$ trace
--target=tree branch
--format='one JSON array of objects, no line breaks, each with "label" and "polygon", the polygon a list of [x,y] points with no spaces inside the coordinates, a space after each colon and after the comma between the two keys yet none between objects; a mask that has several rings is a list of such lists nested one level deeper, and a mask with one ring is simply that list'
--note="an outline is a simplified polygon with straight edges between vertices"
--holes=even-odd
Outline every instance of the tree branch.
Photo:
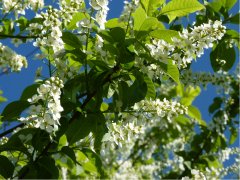
[{"label": "tree branch", "polygon": [[20,127],[23,127],[24,125],[24,123],[21,123],[16,126],[6,131],[4,131],[4,132],[0,134],[0,138],[2,138],[2,137],[7,135],[8,134],[12,132],[16,129]]},{"label": "tree branch", "polygon": [[0,34],[0,37],[5,38],[10,38],[23,39],[35,39],[39,37],[40,36],[28,36],[14,35]]}]

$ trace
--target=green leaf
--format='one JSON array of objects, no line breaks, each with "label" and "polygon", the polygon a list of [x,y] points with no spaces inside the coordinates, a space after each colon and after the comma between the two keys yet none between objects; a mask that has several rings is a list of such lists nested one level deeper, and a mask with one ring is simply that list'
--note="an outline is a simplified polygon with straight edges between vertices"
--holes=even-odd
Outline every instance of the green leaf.
[{"label": "green leaf", "polygon": [[148,17],[143,9],[144,8],[138,7],[136,11],[133,13],[134,23],[134,29],[136,38],[141,38],[149,32],[147,31],[153,30],[158,28],[159,29],[163,29],[165,28],[163,24],[160,23],[157,19],[157,18],[152,17]]},{"label": "green leaf", "polygon": [[[67,103],[67,101],[74,103],[71,105],[74,105],[77,101],[77,92],[85,92],[86,88],[86,84],[85,83],[81,83],[79,82],[84,82],[85,78],[85,75],[83,74],[79,74],[81,75],[76,76],[72,79],[67,81],[65,85],[64,86],[63,93],[64,91],[64,97],[67,99],[64,99],[65,103]],[[64,109],[64,111],[66,107],[67,109],[67,105]],[[70,109],[69,109],[70,111],[72,110]]]},{"label": "green leaf", "polygon": [[154,11],[156,11],[164,2],[165,4],[165,0],[141,0],[140,3],[144,9],[147,15],[150,16],[152,15]]},{"label": "green leaf", "polygon": [[73,149],[68,146],[64,146],[63,148],[62,146],[61,152],[65,154],[71,158],[73,162],[77,163],[76,162],[76,157],[74,152]]},{"label": "green leaf", "polygon": [[240,48],[240,36],[238,32],[234,30],[230,29],[229,28],[226,32],[226,36],[230,39],[234,41],[234,42],[238,48],[239,50]]},{"label": "green leaf", "polygon": [[[234,48],[235,47],[228,47],[228,46],[223,40],[222,42],[218,44],[218,45],[214,47],[210,55],[211,65],[214,71],[216,72],[222,69],[225,71],[227,71],[231,69],[234,64],[236,56],[236,54]],[[226,61],[224,62],[226,63],[222,63],[222,60]]]},{"label": "green leaf", "polygon": [[14,33],[13,21],[8,19],[4,19],[3,21],[2,19],[2,22],[4,26],[3,25],[3,30],[0,34],[10,35]]},{"label": "green leaf", "polygon": [[123,22],[119,22],[119,19],[118,18],[114,18],[109,20],[105,23],[105,27],[108,28],[122,27],[123,28],[125,26]]},{"label": "green leaf", "polygon": [[146,83],[144,79],[144,74],[138,72],[134,72],[135,79],[132,85],[129,86],[127,83],[122,81],[118,86],[118,90],[119,94],[118,95],[118,99],[121,103],[122,104],[122,108],[125,109],[127,107],[133,106],[135,103],[140,101],[146,97],[147,92],[148,88]]},{"label": "green leaf", "polygon": [[176,83],[180,83],[179,76],[179,71],[176,65],[175,65],[171,63],[170,64],[170,60],[167,66],[167,75],[169,75]]},{"label": "green leaf", "polygon": [[28,23],[28,19],[23,16],[22,16],[17,20],[16,21],[19,25],[20,32],[26,29]]},{"label": "green leaf", "polygon": [[95,138],[97,139],[96,143],[99,141],[98,138],[102,139],[100,138],[104,135],[100,134],[103,133],[104,129],[102,129],[105,122],[105,119],[103,115],[99,113],[100,114],[95,113],[97,114],[88,114],[86,117],[80,114],[79,115],[79,116],[75,118],[73,121],[69,126],[68,130],[66,131],[67,139],[70,145],[85,137],[92,131],[94,134],[100,136]]},{"label": "green leaf", "polygon": [[213,155],[204,155],[203,157],[202,155],[200,159],[205,161],[208,165],[208,167],[212,167],[216,169],[223,167],[221,166],[223,165],[219,162],[218,158]]},{"label": "green leaf", "polygon": [[82,150],[82,151],[87,157],[91,162],[93,164],[94,164],[98,171],[102,178],[104,175],[104,170],[103,170],[101,158],[94,152],[90,149],[86,148],[85,148],[83,149]]},{"label": "green leaf", "polygon": [[222,2],[223,7],[228,10],[229,10],[236,4],[237,0],[221,0]]},{"label": "green leaf", "polygon": [[8,142],[0,146],[0,152],[7,151],[7,152],[10,151],[19,151],[25,154],[30,157],[31,155],[28,151],[28,149],[24,146],[22,142],[18,136],[13,137],[15,138],[11,137],[8,141]]},{"label": "green leaf", "polygon": [[38,173],[37,172],[38,179],[58,179],[59,175],[59,171],[56,165],[55,166],[55,162],[52,158],[45,156],[44,156],[37,161],[38,169],[37,167]]},{"label": "green leaf", "polygon": [[37,93],[37,88],[41,85],[39,84],[35,84],[31,85],[24,89],[24,90],[20,98],[20,100],[25,101],[27,100]]},{"label": "green leaf", "polygon": [[93,133],[95,138],[94,142],[94,146],[95,152],[100,153],[100,151],[101,149],[103,136],[108,132],[108,129],[105,123],[106,123],[106,121],[104,115],[99,113],[96,117],[91,117],[95,119],[94,122],[95,123],[91,125],[93,126],[92,131]]},{"label": "green leaf", "polygon": [[169,60],[167,64],[159,62],[158,62],[160,65],[163,71],[177,83],[179,84],[180,83],[179,76],[179,71],[176,65],[171,62],[173,61]]},{"label": "green leaf", "polygon": [[156,95],[156,90],[154,84],[151,79],[147,76],[146,77],[145,75],[144,80],[147,86],[147,91],[146,98],[151,99],[149,98],[155,99]]},{"label": "green leaf", "polygon": [[39,18],[41,17],[37,18],[34,18],[29,21],[29,24],[34,23],[42,24],[44,20],[44,18]]},{"label": "green leaf", "polygon": [[70,48],[70,50],[66,50],[66,56],[71,64],[69,64],[69,66],[73,66],[77,67],[81,66],[84,62],[85,57],[86,59],[86,54],[79,48],[74,49]]},{"label": "green leaf", "polygon": [[196,0],[173,0],[164,6],[160,11],[160,15],[166,15],[170,18],[169,19],[171,23],[176,17],[180,17],[185,16],[196,11],[198,11],[204,9],[205,7],[200,3]]},{"label": "green leaf", "polygon": [[198,108],[192,105],[188,107],[188,115],[196,120],[198,120],[196,121],[200,124],[198,125],[205,126],[206,128],[206,123],[203,119],[202,121],[201,113]]},{"label": "green leaf", "polygon": [[90,159],[88,158],[86,154],[79,150],[77,152],[76,150],[77,156],[76,155],[77,159],[77,163],[78,161],[82,166],[85,171],[90,172],[90,173],[95,175],[99,175],[97,167],[94,164],[94,160],[92,163],[91,158],[90,156]]},{"label": "green leaf", "polygon": [[228,19],[227,22],[229,22],[235,24],[239,24],[240,20],[239,21],[240,17],[240,13],[238,13]]},{"label": "green leaf", "polygon": [[12,135],[9,141],[10,142],[15,143],[20,145],[20,147],[22,146],[21,143],[18,142],[19,140],[20,139],[22,143],[33,146],[35,150],[40,151],[42,151],[45,147],[50,141],[50,137],[48,133],[45,131],[41,129],[37,128],[24,128],[20,130]]},{"label": "green leaf", "polygon": [[142,7],[138,7],[137,9],[132,15],[134,19],[134,30],[139,31],[143,23],[147,17],[147,15]]},{"label": "green leaf", "polygon": [[91,67],[96,68],[97,71],[105,71],[110,69],[110,67],[108,67],[108,66],[104,61],[100,60],[88,60],[88,63]]},{"label": "green leaf", "polygon": [[110,43],[111,47],[113,42],[114,44],[114,41],[111,35],[109,30],[100,30],[102,31],[98,32],[98,35],[102,37],[106,42],[107,40],[106,44],[107,42]]},{"label": "green leaf", "polygon": [[195,98],[200,94],[201,90],[201,88],[197,86],[196,88],[192,86],[188,86],[185,90],[184,89],[183,96],[180,102],[184,105],[187,106],[191,105]]},{"label": "green leaf", "polygon": [[78,38],[77,36],[72,33],[68,32],[63,32],[63,33],[62,37],[61,37],[64,43],[74,48],[81,48],[82,46],[81,42]]},{"label": "green leaf", "polygon": [[115,42],[123,43],[125,40],[125,33],[124,29],[123,29],[119,27],[114,27],[116,28],[112,28],[109,33]]},{"label": "green leaf", "polygon": [[135,59],[135,53],[134,53],[130,51],[129,50],[127,47],[120,45],[118,46],[119,52],[120,53],[118,59],[121,64],[128,64],[129,66],[129,63],[133,62]]},{"label": "green leaf", "polygon": [[25,101],[15,101],[11,103],[6,106],[3,111],[1,115],[2,117],[3,115],[2,121],[12,121],[17,119],[25,109],[27,109],[31,104],[29,102]]},{"label": "green leaf", "polygon": [[223,5],[222,2],[222,0],[215,0],[213,1],[208,3],[208,7],[209,5],[215,12],[219,12]]},{"label": "green leaf", "polygon": [[28,164],[26,166],[22,167],[20,171],[18,173],[18,177],[21,177],[23,179],[35,179],[37,178],[37,174],[38,172],[36,168],[37,167],[32,166],[34,165]]},{"label": "green leaf", "polygon": [[3,93],[4,92],[0,90],[0,103],[3,102],[7,101],[7,99],[5,97],[1,96]]},{"label": "green leaf", "polygon": [[231,133],[230,136],[229,145],[231,145],[237,140],[238,136],[238,130],[236,128],[232,127],[229,128],[229,129]]},{"label": "green leaf", "polygon": [[208,4],[215,12],[219,13],[219,11],[220,11],[222,7],[227,11],[231,9],[235,4],[237,1],[238,0],[213,0],[213,1],[208,3]]},{"label": "green leaf", "polygon": [[73,120],[73,121],[69,126],[66,132],[67,138],[68,141],[70,145],[71,145],[76,142],[85,137],[90,133],[92,128],[92,123],[90,119],[89,121],[89,118],[82,116],[84,115],[79,115],[78,117]]},{"label": "green leaf", "polygon": [[135,34],[136,38],[141,38],[148,33],[148,31],[154,30],[157,29],[163,29],[165,28],[163,24],[158,21],[157,18],[151,17],[147,17],[143,22],[139,30],[134,32],[136,33]]},{"label": "green leaf", "polygon": [[14,166],[8,158],[4,156],[0,155],[0,175],[1,175],[5,178],[7,179],[12,177],[14,170]]},{"label": "green leaf", "polygon": [[33,135],[32,142],[31,141],[33,148],[34,146],[34,149],[39,151],[41,152],[50,142],[50,138],[49,134],[45,131],[40,129],[32,129],[36,132],[32,132]]},{"label": "green leaf", "polygon": [[98,175],[98,171],[95,165],[90,161],[87,162],[83,163],[82,164],[82,168],[83,166],[84,170],[90,172],[91,174]]},{"label": "green leaf", "polygon": [[155,30],[151,32],[150,31],[150,36],[152,36],[154,38],[161,39],[169,43],[173,43],[172,40],[173,37],[179,38],[179,33],[178,31],[170,30]]},{"label": "green leaf", "polygon": [[211,113],[215,112],[216,110],[220,108],[223,101],[222,100],[220,97],[216,97],[215,96],[214,101],[209,107],[208,111]]},{"label": "green leaf", "polygon": [[185,116],[181,115],[175,118],[175,120],[176,122],[184,126],[190,125],[191,123],[191,122],[188,117],[187,119]]},{"label": "green leaf", "polygon": [[76,23],[86,18],[87,16],[88,18],[88,14],[86,13],[80,12],[78,12],[73,15],[71,20],[67,26],[67,29],[72,30],[76,29],[77,28]]}]

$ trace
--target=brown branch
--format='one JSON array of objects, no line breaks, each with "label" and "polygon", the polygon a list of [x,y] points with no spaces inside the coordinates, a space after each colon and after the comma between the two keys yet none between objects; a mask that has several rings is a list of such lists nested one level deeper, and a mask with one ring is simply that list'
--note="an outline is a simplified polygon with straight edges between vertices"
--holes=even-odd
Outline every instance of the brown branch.
[{"label": "brown branch", "polygon": [[35,39],[39,37],[40,36],[28,36],[14,35],[0,34],[0,37],[5,38],[10,38],[23,39]]}]

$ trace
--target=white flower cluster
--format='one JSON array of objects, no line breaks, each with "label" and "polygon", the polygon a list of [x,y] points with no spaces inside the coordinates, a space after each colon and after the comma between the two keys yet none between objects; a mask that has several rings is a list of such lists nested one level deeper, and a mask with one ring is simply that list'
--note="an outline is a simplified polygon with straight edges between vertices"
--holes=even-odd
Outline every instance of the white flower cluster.
[{"label": "white flower cluster", "polygon": [[164,72],[158,65],[151,63],[153,64],[148,64],[144,63],[145,60],[143,58],[137,57],[135,59],[135,66],[139,68],[141,72],[142,72],[147,75],[152,79],[158,79],[162,76],[159,76],[164,74]]},{"label": "white flower cluster", "polygon": [[27,68],[28,63],[25,57],[17,54],[11,49],[9,47],[5,46],[1,43],[0,44],[0,68],[3,68],[10,67],[12,71],[20,71],[23,67]]},{"label": "white flower cluster", "polygon": [[198,86],[202,85],[205,89],[209,83],[213,83],[211,84],[221,87],[223,90],[224,88],[224,93],[227,94],[231,91],[231,87],[230,85],[232,81],[233,77],[225,72],[218,72],[213,74],[204,72],[192,72],[191,70],[187,70],[182,73],[181,82],[186,85],[189,86]]},{"label": "white flower cluster", "polygon": [[0,145],[2,145],[8,142],[9,138],[8,140],[8,137],[5,137],[5,136],[1,138],[0,141]]},{"label": "white flower cluster", "polygon": [[103,141],[109,141],[109,140],[113,142],[118,146],[122,148],[123,146],[123,144],[128,144],[128,148],[129,150],[131,145],[132,146],[134,145],[134,141],[139,137],[139,135],[144,133],[144,128],[143,123],[145,123],[141,121],[137,121],[137,120],[134,116],[128,115],[128,122],[124,121],[118,122],[119,123],[109,122],[108,121],[107,126],[109,130],[109,133],[108,133],[104,136]]},{"label": "white flower cluster", "polygon": [[146,45],[148,49],[149,49],[151,54],[153,58],[165,63],[169,62],[168,61],[168,58],[171,58],[169,57],[171,53],[172,52],[173,52],[175,48],[176,47],[172,45],[163,40],[158,40],[154,39],[152,42],[152,44],[148,44]]},{"label": "white flower cluster", "polygon": [[63,50],[64,48],[64,44],[61,38],[62,34],[62,30],[61,28],[62,24],[60,20],[59,19],[59,11],[56,9],[54,9],[50,6],[47,11],[48,12],[41,12],[41,14],[37,14],[36,17],[38,18],[42,18],[43,20],[43,22],[41,26],[39,23],[31,23],[28,28],[29,32],[30,30],[30,35],[32,35],[39,36],[33,44],[34,46],[39,47],[50,47],[52,48],[54,53],[57,54]]},{"label": "white flower cluster", "polygon": [[229,160],[230,155],[236,154],[239,155],[240,153],[240,148],[238,147],[234,147],[232,148],[227,148],[220,151],[218,153],[219,160],[222,162],[226,162],[225,161]]},{"label": "white flower cluster", "polygon": [[207,85],[210,84],[211,84],[217,87],[216,88],[217,93],[222,94],[230,94],[233,90],[231,85],[232,81],[234,81],[238,79],[233,76],[235,75],[231,75],[224,71],[220,71],[216,73],[213,74],[204,72],[193,72],[190,70],[186,70],[188,71],[184,71],[181,76],[181,81],[184,85],[189,86],[202,86],[207,89]]},{"label": "white flower cluster", "polygon": [[101,55],[101,59],[102,57],[103,59],[107,57],[107,53],[104,49],[103,51],[103,42],[104,42],[101,36],[97,35],[96,36],[95,48],[96,52],[97,52]]},{"label": "white flower cluster", "polygon": [[65,22],[65,24],[70,22],[70,19],[71,21],[73,15],[78,12],[84,11],[83,7],[84,3],[84,0],[62,0],[58,3],[60,3],[61,17]]},{"label": "white flower cluster", "polygon": [[101,29],[105,29],[105,24],[107,16],[108,10],[109,10],[108,5],[108,0],[90,0],[90,5],[93,9],[97,11],[96,15],[95,16],[95,21],[99,24],[100,28]]},{"label": "white flower cluster", "polygon": [[237,156],[233,159],[235,159],[234,163],[227,167],[222,169],[221,173],[222,177],[226,176],[226,175],[231,173],[232,174],[236,174],[239,178],[240,166],[240,149],[239,147],[237,148],[231,148],[230,152],[226,154],[229,155],[234,154]]},{"label": "white flower cluster", "polygon": [[1,11],[2,9],[3,13],[8,13],[12,11],[14,11],[17,18],[18,14],[25,14],[25,9],[31,9],[35,11],[44,7],[44,0],[2,0],[2,6]]},{"label": "white flower cluster", "polygon": [[176,48],[181,50],[182,51],[182,55],[181,56],[177,56],[177,58],[173,56],[173,60],[177,63],[179,67],[183,67],[183,68],[187,66],[187,64],[191,63],[194,57],[200,57],[202,56],[204,52],[204,48],[207,49],[212,47],[214,42],[222,39],[226,31],[226,27],[222,25],[222,21],[216,21],[212,22],[210,19],[207,24],[203,24],[200,26],[195,26],[190,33],[186,28],[181,34],[180,32],[180,39],[174,38],[172,39],[173,41],[177,46]]},{"label": "white flower cluster", "polygon": [[223,136],[224,138],[225,136],[225,135],[221,133],[224,132],[225,129],[227,125],[227,123],[229,120],[229,114],[225,111],[223,111],[223,114],[219,117],[215,117],[212,119],[214,120],[209,123],[208,129],[212,131],[215,130],[218,134]]},{"label": "white flower cluster", "polygon": [[[145,172],[147,168],[149,171],[148,177],[152,177],[154,172],[159,169],[160,165],[155,166],[151,164],[150,166],[144,165],[139,166],[137,170],[133,168],[134,169],[127,169],[122,165],[128,163],[132,164],[128,159],[131,154],[136,143],[144,144],[144,150],[139,149],[139,153],[141,153],[141,159],[146,160],[151,159],[153,154],[158,147],[157,142],[153,139],[146,144],[144,143],[146,142],[145,135],[148,134],[149,130],[154,127],[158,127],[161,129],[167,129],[167,123],[161,121],[167,117],[168,121],[172,122],[172,120],[175,116],[186,113],[187,109],[179,103],[174,101],[169,101],[165,99],[161,102],[158,98],[157,100],[144,100],[140,102],[135,104],[133,108],[134,110],[132,114],[126,113],[120,113],[121,121],[115,122],[108,122],[107,125],[108,129],[108,133],[103,137],[103,142],[102,146],[101,155],[102,159],[104,159],[104,164],[108,167],[114,165],[120,168],[113,177],[119,178],[123,178],[128,174],[132,172],[138,172],[135,177],[141,177],[143,174],[140,172]],[[183,159],[179,157],[170,163],[177,166],[181,161],[183,168]],[[180,143],[175,143],[177,147]],[[165,162],[165,166],[167,166],[167,162]]]},{"label": "white flower cluster", "polygon": [[168,121],[172,123],[172,119],[178,115],[183,114],[187,114],[187,108],[179,103],[174,101],[169,101],[165,99],[162,102],[158,99],[154,101],[152,100],[143,100],[135,104],[133,108],[136,112],[132,115],[127,114],[123,113],[121,118],[127,118],[123,121],[119,121],[118,123],[111,122],[107,124],[109,131],[102,140],[111,141],[120,147],[123,147],[123,144],[127,145],[127,149],[132,149],[129,147],[133,146],[136,140],[141,137],[141,134],[143,134],[150,129],[155,126],[159,126],[159,119],[161,122],[161,118],[167,117]]},{"label": "white flower cluster", "polygon": [[204,48],[206,49],[213,46],[214,42],[222,39],[226,31],[226,27],[222,25],[222,21],[216,21],[214,22],[210,21],[206,24],[202,24],[201,26],[197,26],[191,29],[191,31],[185,29],[179,34],[180,38],[172,37],[173,45],[168,43],[163,40],[153,40],[153,44],[148,44],[146,45],[149,50],[151,54],[155,59],[166,63],[168,59],[172,59],[174,63],[178,65],[179,68],[185,68],[196,57],[201,57],[204,52]]},{"label": "white flower cluster", "polygon": [[121,163],[123,164],[122,165],[117,172],[112,175],[111,179],[121,180],[124,179],[130,179],[135,180],[139,179],[138,173],[136,171],[133,166],[131,161],[125,161]]},{"label": "white flower cluster", "polygon": [[185,170],[184,164],[184,160],[183,157],[180,156],[175,153],[176,152],[183,151],[185,148],[186,144],[185,144],[187,140],[185,138],[184,134],[188,133],[187,132],[183,132],[180,136],[181,136],[166,144],[162,145],[162,148],[163,154],[171,154],[171,158],[167,158],[162,161],[163,165],[163,172],[165,168],[166,169],[171,169],[175,171],[182,172]]},{"label": "white flower cluster", "polygon": [[139,0],[134,0],[130,1],[130,2],[125,0],[124,3],[125,4],[124,7],[123,12],[122,12],[120,17],[119,20],[119,21],[123,22],[127,22],[129,21],[130,26],[133,25],[133,23],[132,25],[133,21],[131,17],[131,13],[133,13],[137,8],[139,4]]},{"label": "white flower cluster", "polygon": [[177,116],[178,115],[183,114],[187,114],[187,107],[186,107],[182,105],[178,102],[174,101],[168,101],[165,97],[162,102],[159,99],[155,100],[143,100],[139,102],[134,105],[133,109],[143,113],[152,114],[156,113],[158,117],[167,117],[168,122],[172,122],[172,118]]},{"label": "white flower cluster", "polygon": [[29,116],[24,118],[23,117],[18,120],[22,121],[28,125],[34,127],[43,129],[50,133],[53,133],[58,130],[59,122],[60,117],[61,119],[61,114],[60,114],[63,110],[63,109],[60,103],[61,88],[63,87],[63,82],[57,77],[52,77],[48,80],[37,89],[38,94],[35,94],[32,98],[27,100],[32,104],[30,107],[29,112]]},{"label": "white flower cluster", "polygon": [[156,177],[160,178],[158,174],[155,172],[160,169],[160,165],[159,163],[143,164],[139,166],[135,167],[137,166],[134,167],[132,160],[125,160],[127,161],[123,161],[121,166],[116,173],[112,173],[111,178],[112,179],[118,180],[127,179],[135,180],[140,179],[153,179],[153,178],[156,173]]},{"label": "white flower cluster", "polygon": [[204,174],[198,170],[197,169],[193,169],[191,170],[192,178],[187,177],[183,177],[182,180],[206,180],[206,178]]}]

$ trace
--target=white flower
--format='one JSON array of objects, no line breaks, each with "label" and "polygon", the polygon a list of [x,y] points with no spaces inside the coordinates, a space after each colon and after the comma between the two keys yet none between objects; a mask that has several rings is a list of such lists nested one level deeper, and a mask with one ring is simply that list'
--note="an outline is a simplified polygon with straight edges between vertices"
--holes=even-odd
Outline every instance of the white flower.
[{"label": "white flower", "polygon": [[25,14],[25,9],[31,9],[35,11],[44,7],[44,1],[42,0],[35,0],[21,1],[21,4],[19,1],[15,0],[2,0],[2,9],[4,13],[8,13],[9,11],[13,11],[15,15],[16,18],[18,18],[18,14]]},{"label": "white flower", "polygon": [[177,64],[179,68],[183,68],[187,67],[187,65],[191,63],[196,56],[200,58],[203,53],[205,48],[209,48],[213,47],[213,43],[221,39],[224,35],[226,31],[226,27],[222,25],[222,21],[216,21],[214,22],[210,21],[207,24],[203,24],[200,26],[195,27],[191,29],[192,31],[185,29],[179,34],[180,38],[173,37],[172,40],[174,45],[169,44],[163,40],[153,40],[151,44],[146,45],[154,59],[164,62],[168,59],[172,59],[174,62],[174,64]]},{"label": "white flower", "polygon": [[99,24],[100,28],[101,29],[105,29],[105,24],[107,16],[108,10],[109,10],[108,5],[108,0],[91,0],[89,3],[91,7],[97,11],[96,15],[95,16],[95,21]]},{"label": "white flower", "polygon": [[[61,93],[60,88],[64,87],[63,86],[63,82],[57,77],[52,77],[42,85],[41,84],[37,90],[38,94],[36,94],[31,98],[28,101],[34,105],[30,105],[29,112],[29,116],[25,118],[21,118],[18,120],[23,121],[28,125],[29,124],[30,124],[35,127],[43,129],[50,133],[55,133],[58,129],[59,123],[60,125],[59,121],[61,117],[61,113],[63,109],[60,103],[60,97]],[[44,105],[37,104],[40,99],[43,101]]]},{"label": "white flower", "polygon": [[89,19],[85,18],[80,21],[76,23],[76,26],[81,29],[82,28],[92,28],[93,25],[91,23]]},{"label": "white flower", "polygon": [[0,43],[0,68],[3,68],[10,67],[12,71],[19,71],[24,67],[26,68],[28,64],[26,58],[20,55],[16,54],[13,50],[6,46],[2,45],[2,43]]}]

